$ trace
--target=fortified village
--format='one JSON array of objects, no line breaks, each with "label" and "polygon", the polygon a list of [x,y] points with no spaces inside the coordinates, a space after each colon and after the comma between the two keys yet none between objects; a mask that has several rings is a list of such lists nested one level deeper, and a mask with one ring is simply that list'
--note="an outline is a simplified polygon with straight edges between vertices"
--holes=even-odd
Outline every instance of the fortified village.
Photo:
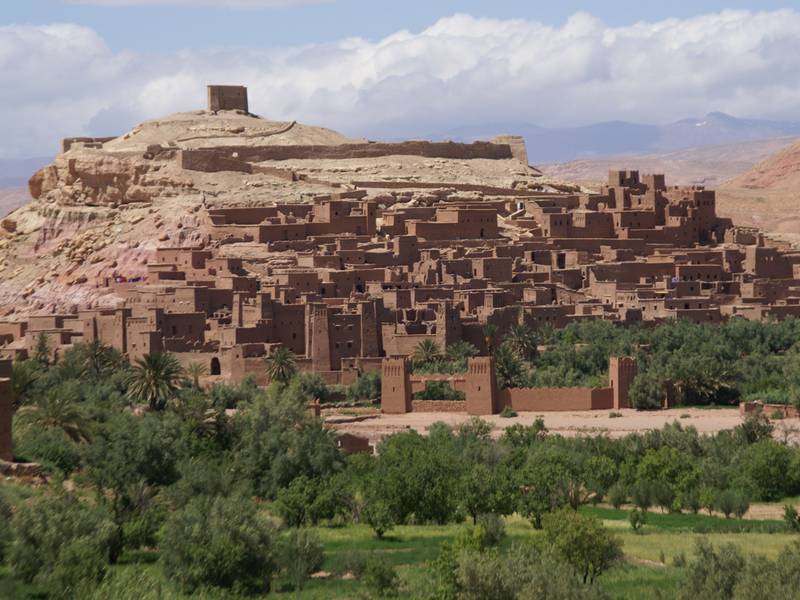
[{"label": "fortified village", "polygon": [[[449,410],[492,415],[507,405],[522,411],[607,409],[627,406],[627,388],[637,371],[633,358],[611,358],[608,388],[498,389],[484,329],[489,323],[502,331],[513,324],[560,327],[579,319],[606,319],[617,323],[654,322],[674,318],[705,322],[800,315],[800,253],[715,215],[715,193],[702,187],[669,187],[663,176],[614,170],[601,190],[591,190],[549,179],[528,164],[523,140],[512,135],[474,143],[414,141],[383,143],[350,139],[327,129],[264,120],[249,113],[246,87],[210,86],[208,109],[145,123],[120,138],[67,138],[55,162],[30,178],[31,203],[3,220],[0,242],[0,378],[0,441],[10,439],[11,398],[9,381],[11,360],[30,354],[42,333],[55,356],[74,343],[100,340],[135,359],[158,350],[174,353],[183,364],[203,362],[212,379],[238,381],[250,373],[265,385],[264,358],[280,345],[295,353],[299,368],[320,374],[328,383],[348,384],[360,374],[381,369],[383,412]],[[425,339],[442,348],[463,339],[481,351],[461,377],[448,378],[467,400],[435,403],[410,398],[430,378],[410,375],[408,358]],[[9,456],[8,441],[0,453]]]}]

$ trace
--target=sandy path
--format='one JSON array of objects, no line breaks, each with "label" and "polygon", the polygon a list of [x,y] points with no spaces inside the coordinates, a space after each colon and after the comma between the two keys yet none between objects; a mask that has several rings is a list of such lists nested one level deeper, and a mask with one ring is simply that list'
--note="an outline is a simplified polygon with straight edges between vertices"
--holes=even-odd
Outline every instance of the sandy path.
[{"label": "sandy path", "polygon": [[[482,417],[496,426],[493,435],[499,436],[506,427],[515,424],[531,425],[537,417],[543,417],[546,426],[551,432],[566,435],[595,434],[607,434],[613,437],[621,437],[629,433],[662,428],[666,424],[677,421],[683,425],[695,427],[700,433],[711,433],[733,428],[742,421],[737,408],[706,409],[690,408],[678,408],[661,411],[642,412],[631,409],[616,411],[621,417],[610,417],[611,411],[592,411],[534,412],[521,413],[515,418],[502,418],[497,415]],[[455,426],[471,418],[465,413],[411,413],[402,415],[380,415],[359,422],[335,424],[335,429],[367,437],[375,442],[385,435],[411,429],[423,432],[433,423],[439,421]],[[800,427],[800,419],[786,419],[785,424]]]}]

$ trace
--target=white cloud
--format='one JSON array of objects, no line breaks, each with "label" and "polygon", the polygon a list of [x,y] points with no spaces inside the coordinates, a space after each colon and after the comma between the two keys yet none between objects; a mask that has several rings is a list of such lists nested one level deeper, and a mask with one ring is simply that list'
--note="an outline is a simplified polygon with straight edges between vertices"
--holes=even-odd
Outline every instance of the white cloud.
[{"label": "white cloud", "polygon": [[26,156],[54,151],[59,137],[89,133],[117,133],[139,120],[203,106],[205,83],[248,84],[252,110],[268,117],[299,120],[361,134],[404,137],[476,123],[527,122],[548,125],[567,125],[614,119],[660,123],[717,109],[739,116],[800,119],[800,11],[756,12],[736,11],[611,28],[588,14],[578,13],[558,28],[527,20],[491,20],[458,15],[440,20],[421,32],[400,31],[375,42],[353,37],[333,43],[274,49],[223,49],[156,55],[112,52],[93,30],[74,25],[0,27],[0,70],[5,84],[0,87],[0,156]]}]

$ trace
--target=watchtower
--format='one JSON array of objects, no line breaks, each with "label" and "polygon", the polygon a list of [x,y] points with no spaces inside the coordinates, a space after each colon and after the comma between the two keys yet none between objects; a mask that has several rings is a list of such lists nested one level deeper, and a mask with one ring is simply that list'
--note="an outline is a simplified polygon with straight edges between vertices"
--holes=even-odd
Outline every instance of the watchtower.
[{"label": "watchtower", "polygon": [[381,412],[389,414],[404,414],[412,411],[412,405],[411,386],[408,361],[406,358],[387,358],[382,361],[381,388]]},{"label": "watchtower", "polygon": [[489,415],[497,413],[497,389],[494,358],[490,356],[478,357],[469,359],[466,380],[466,404],[467,412],[471,415]]},{"label": "watchtower", "polygon": [[217,85],[208,85],[208,111],[215,112],[222,110],[240,110],[249,113],[247,88],[243,86]]},{"label": "watchtower", "polygon": [[609,380],[610,384],[613,389],[613,409],[630,408],[629,395],[629,390],[632,383],[638,372],[636,360],[634,357],[611,357],[609,361]]}]

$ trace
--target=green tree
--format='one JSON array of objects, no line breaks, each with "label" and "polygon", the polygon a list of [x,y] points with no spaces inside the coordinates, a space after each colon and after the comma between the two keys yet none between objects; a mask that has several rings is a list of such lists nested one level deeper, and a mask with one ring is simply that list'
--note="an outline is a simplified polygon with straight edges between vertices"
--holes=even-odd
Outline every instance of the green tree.
[{"label": "green tree", "polygon": [[83,442],[88,440],[87,427],[83,413],[73,397],[66,393],[63,386],[39,394],[34,401],[23,406],[18,409],[15,416],[23,429],[54,430],[60,430],[75,443]]},{"label": "green tree", "polygon": [[28,403],[33,399],[36,385],[40,378],[41,374],[41,367],[39,363],[33,360],[14,361],[12,375],[12,385],[14,393],[14,404],[15,408]]},{"label": "green tree", "polygon": [[364,508],[363,515],[364,520],[373,530],[378,539],[382,539],[387,532],[394,528],[396,524],[395,519],[394,512],[389,504],[381,498],[370,498]]},{"label": "green tree", "polygon": [[135,402],[149,405],[150,410],[159,411],[164,409],[170,400],[174,399],[178,391],[183,375],[183,370],[175,356],[166,352],[149,353],[142,358],[136,360],[128,378],[128,395]]},{"label": "green tree", "polygon": [[415,365],[420,366],[426,366],[436,363],[441,360],[441,353],[439,348],[435,342],[430,339],[424,339],[415,348],[412,355],[412,360]]},{"label": "green tree", "polygon": [[302,590],[309,576],[321,568],[324,556],[323,547],[319,540],[319,536],[314,530],[293,528],[286,532],[279,541],[277,550],[278,562],[281,570],[291,582],[295,590]]},{"label": "green tree", "polygon": [[290,381],[297,371],[296,360],[292,351],[280,345],[265,359],[267,376],[269,381],[274,381],[285,386]]},{"label": "green tree", "polygon": [[177,462],[178,447],[181,441],[180,423],[176,417],[169,418],[165,415],[150,414],[140,418],[121,414],[110,421],[104,429],[93,438],[85,453],[85,478],[95,488],[97,504],[107,508],[115,528],[109,552],[110,562],[115,563],[119,557],[125,544],[125,527],[131,520],[142,516],[155,492],[155,488],[172,484],[178,479]]},{"label": "green tree", "polygon": [[41,496],[33,502],[20,504],[11,522],[12,542],[8,548],[7,561],[14,573],[26,581],[40,585],[49,593],[48,597],[68,599],[79,597],[84,590],[100,581],[107,569],[107,559],[113,531],[111,524],[103,511],[68,495]]},{"label": "green tree", "polygon": [[499,329],[497,325],[493,324],[486,324],[483,328],[484,341],[488,352],[491,353],[495,348],[495,343],[497,338],[499,334]]},{"label": "green tree", "polygon": [[191,379],[193,388],[196,390],[200,390],[200,379],[208,374],[208,369],[205,364],[198,362],[191,362],[185,369],[186,375]]},{"label": "green tree", "polygon": [[717,551],[707,539],[701,538],[697,540],[693,558],[687,565],[683,581],[680,586],[680,593],[679,597],[683,600],[695,600],[699,598],[706,600],[727,600],[732,599],[737,582],[746,562],[739,549],[733,544],[722,544]]},{"label": "green tree", "polygon": [[543,520],[545,538],[555,552],[571,565],[582,582],[591,584],[600,575],[622,558],[622,547],[619,539],[603,527],[602,523],[596,519],[570,510],[564,510],[545,516]]},{"label": "green tree", "polygon": [[160,545],[161,559],[165,574],[189,593],[205,585],[232,589],[237,592],[269,592],[272,578],[276,568],[275,556],[276,550],[275,536],[272,526],[258,515],[253,502],[243,498],[202,496],[192,500],[183,508],[172,513],[163,527]]},{"label": "green tree", "polygon": [[455,363],[462,364],[465,369],[468,359],[478,355],[478,349],[472,344],[462,339],[447,346],[445,350],[445,355],[448,360]]},{"label": "green tree", "polygon": [[664,386],[663,379],[658,375],[651,371],[646,371],[638,374],[634,379],[629,390],[629,400],[632,407],[642,410],[660,409],[664,394]]},{"label": "green tree", "polygon": [[756,497],[761,500],[768,501],[775,501],[798,490],[791,474],[791,468],[793,451],[789,448],[770,439],[763,439],[745,448],[741,455],[739,462],[739,471],[742,481],[742,487],[752,487]]},{"label": "green tree", "polygon": [[506,333],[504,340],[504,344],[515,354],[525,360],[532,360],[537,356],[538,340],[536,335],[531,328],[523,324],[518,324],[510,327]]},{"label": "green tree", "polygon": [[46,333],[42,332],[37,335],[33,352],[33,360],[41,366],[47,368],[50,364],[50,343]]},{"label": "green tree", "polygon": [[284,394],[285,388],[270,390],[271,396],[260,398],[236,419],[237,436],[233,451],[233,468],[237,478],[250,486],[253,494],[263,498],[274,499],[279,490],[286,487],[296,478],[304,475],[310,479],[325,478],[339,469],[342,464],[342,456],[335,443],[333,433],[325,428],[320,421],[308,414],[307,408]]},{"label": "green tree", "polygon": [[495,365],[498,386],[502,389],[513,387],[525,387],[525,374],[521,360],[508,346],[502,345],[494,351]]},{"label": "green tree", "polygon": [[795,542],[783,549],[775,561],[771,561],[763,557],[755,556],[750,559],[737,581],[733,596],[733,600],[751,600],[760,598],[779,599],[788,599],[796,597],[800,586],[800,544]]}]

